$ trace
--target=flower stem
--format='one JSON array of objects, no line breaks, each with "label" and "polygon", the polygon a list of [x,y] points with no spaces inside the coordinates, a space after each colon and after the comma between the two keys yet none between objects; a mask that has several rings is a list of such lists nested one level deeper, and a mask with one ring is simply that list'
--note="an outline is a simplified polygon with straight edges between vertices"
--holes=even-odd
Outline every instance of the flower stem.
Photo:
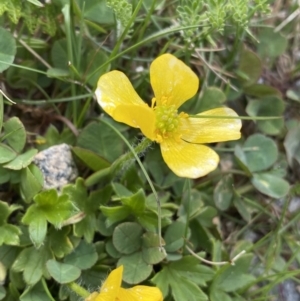
[{"label": "flower stem", "polygon": [[76,282],[73,282],[65,284],[73,291],[78,295],[84,298],[87,298],[90,294],[90,292],[89,292],[82,287],[75,283]]},{"label": "flower stem", "polygon": [[[119,170],[126,162],[135,158],[134,154],[131,152],[129,152],[119,157],[111,166],[104,169],[98,171],[89,176],[85,181],[85,187],[89,187],[96,184],[101,180],[106,179],[111,179]],[[147,139],[143,139],[134,149],[134,151],[137,155],[145,151],[152,142],[151,140]]]}]

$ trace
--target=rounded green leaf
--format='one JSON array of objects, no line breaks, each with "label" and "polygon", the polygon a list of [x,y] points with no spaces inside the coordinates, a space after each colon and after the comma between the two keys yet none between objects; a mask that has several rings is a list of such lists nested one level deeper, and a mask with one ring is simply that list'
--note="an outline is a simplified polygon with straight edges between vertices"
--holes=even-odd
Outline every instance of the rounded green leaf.
[{"label": "rounded green leaf", "polygon": [[263,171],[271,167],[276,161],[278,157],[278,151],[276,143],[272,139],[265,136],[261,134],[254,134],[247,139],[245,143],[243,148],[245,156],[246,162],[244,162],[247,166],[251,172]]},{"label": "rounded green leaf", "polygon": [[9,68],[10,64],[13,63],[15,57],[16,51],[16,43],[14,38],[11,34],[11,33],[6,30],[2,27],[0,27],[0,37],[1,35],[0,44],[0,73]]},{"label": "rounded green leaf", "polygon": [[252,180],[251,178],[251,182],[256,189],[262,193],[274,198],[278,199],[283,197],[287,195],[289,191],[289,183],[283,179],[273,175],[269,173],[262,173],[258,174],[254,174]]},{"label": "rounded green leaf", "polygon": [[165,244],[165,250],[168,252],[174,252],[181,248],[183,246],[186,227],[186,224],[182,222],[177,221],[175,222],[174,222],[168,227],[164,236]]},{"label": "rounded green leaf", "polygon": [[274,32],[274,28],[263,28],[259,33],[258,39],[260,42],[258,45],[258,52],[261,57],[266,58],[275,58],[284,53],[287,47],[288,43],[287,38],[282,36],[279,32]]},{"label": "rounded green leaf", "polygon": [[6,140],[9,145],[10,146],[17,152],[21,152],[23,149],[25,145],[26,141],[26,131],[23,124],[22,123],[19,118],[15,117],[12,117],[4,123],[4,127]]},{"label": "rounded green leaf", "polygon": [[65,261],[64,262],[72,265],[77,267],[82,270],[91,268],[97,261],[98,259],[98,254],[97,254],[95,246],[92,244],[88,244],[86,241],[82,240],[77,248],[70,254],[65,257]]},{"label": "rounded green leaf", "polygon": [[[269,117],[278,116],[282,116],[284,109],[284,103],[282,99],[276,96],[269,96],[256,100],[250,101],[246,108],[246,112],[251,116],[271,116]],[[279,134],[282,129],[284,125],[284,121],[281,117],[280,119],[266,120],[260,120],[256,121],[258,128],[263,132],[270,135],[275,135]]]},{"label": "rounded green leaf", "polygon": [[123,255],[121,253],[117,251],[117,250],[114,246],[112,240],[109,240],[105,245],[105,249],[109,256],[111,256],[113,258],[119,258]]},{"label": "rounded green leaf", "polygon": [[218,208],[223,211],[228,209],[231,204],[231,203],[233,196],[233,191],[232,187],[233,183],[233,179],[231,174],[224,176],[217,184],[214,190],[214,201],[217,207]]},{"label": "rounded green leaf", "polygon": [[131,284],[136,284],[141,282],[147,279],[150,275],[152,271],[152,265],[147,264],[143,259],[142,252],[138,252],[130,255],[124,256],[118,261],[118,266],[123,265],[124,267],[123,280],[128,283]]},{"label": "rounded green leaf", "polygon": [[57,282],[62,284],[67,283],[69,283],[75,281],[80,276],[81,272],[79,268],[75,266],[69,264],[61,263],[51,259],[47,261],[46,266],[49,273]]},{"label": "rounded green leaf", "polygon": [[21,169],[26,167],[29,165],[30,165],[38,151],[35,149],[31,149],[26,152],[18,156],[13,160],[5,165],[4,166],[5,168],[15,170],[21,170]]},{"label": "rounded green leaf", "polygon": [[223,105],[223,104],[226,100],[226,96],[222,90],[216,87],[209,87],[204,90],[204,91],[195,109],[194,108],[195,113],[197,113],[211,109],[218,107]]},{"label": "rounded green leaf", "polygon": [[142,243],[142,239],[141,239],[143,231],[142,227],[138,224],[133,222],[126,222],[117,226],[114,231],[113,236],[113,243],[116,249],[121,253],[126,254],[130,254],[136,251],[141,247]]},{"label": "rounded green leaf", "polygon": [[300,134],[300,126],[296,126],[296,127],[289,130],[286,136],[284,141],[284,145],[286,152],[288,162],[291,167],[293,164],[293,159],[295,159],[300,165],[300,138],[299,140]]},{"label": "rounded green leaf", "polygon": [[17,155],[17,153],[12,149],[6,145],[4,144],[0,144],[0,164],[2,164],[10,161],[14,159]]},{"label": "rounded green leaf", "polygon": [[166,257],[166,253],[162,250],[160,249],[159,244],[159,235],[153,232],[148,232],[143,235],[143,246],[142,251],[143,259],[146,263],[151,264],[156,264],[160,262]]}]

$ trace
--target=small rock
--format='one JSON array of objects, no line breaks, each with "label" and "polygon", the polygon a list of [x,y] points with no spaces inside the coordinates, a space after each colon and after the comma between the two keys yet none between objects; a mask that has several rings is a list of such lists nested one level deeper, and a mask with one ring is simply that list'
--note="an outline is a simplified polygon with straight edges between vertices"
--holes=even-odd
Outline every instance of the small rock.
[{"label": "small rock", "polygon": [[297,290],[297,284],[293,281],[289,279],[284,281],[274,288],[271,293],[274,297],[273,301],[300,301],[300,295],[298,291]]},{"label": "small rock", "polygon": [[78,175],[78,171],[74,162],[71,151],[70,146],[66,144],[59,144],[51,147],[38,153],[35,157],[34,162],[39,168],[43,174],[44,178],[44,188],[49,189],[53,188],[60,189],[65,185],[75,180]]}]

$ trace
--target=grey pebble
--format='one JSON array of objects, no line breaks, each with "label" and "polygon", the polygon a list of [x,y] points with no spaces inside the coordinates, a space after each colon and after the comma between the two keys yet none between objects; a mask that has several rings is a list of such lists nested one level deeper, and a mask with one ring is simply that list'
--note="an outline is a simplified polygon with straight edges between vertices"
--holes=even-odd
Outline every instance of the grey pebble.
[{"label": "grey pebble", "polygon": [[71,149],[69,145],[65,144],[59,144],[51,147],[38,153],[34,158],[34,162],[39,168],[43,174],[44,178],[44,189],[49,189],[53,188],[60,189],[65,185],[75,180],[78,175],[78,171],[72,157]]}]

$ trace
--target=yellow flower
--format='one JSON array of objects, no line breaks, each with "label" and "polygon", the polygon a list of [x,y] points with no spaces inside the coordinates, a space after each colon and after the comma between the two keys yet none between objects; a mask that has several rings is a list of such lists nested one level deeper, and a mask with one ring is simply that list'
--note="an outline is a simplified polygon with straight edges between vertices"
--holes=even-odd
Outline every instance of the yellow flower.
[{"label": "yellow flower", "polygon": [[123,271],[123,266],[120,266],[112,271],[102,286],[99,293],[97,292],[92,293],[89,297],[84,300],[87,301],[163,301],[163,297],[161,292],[158,288],[154,287],[144,286],[139,285],[129,289],[125,289],[121,288],[122,277]]},{"label": "yellow flower", "polygon": [[96,94],[98,102],[105,112],[118,121],[141,130],[146,137],[159,143],[164,161],[175,174],[181,177],[196,178],[206,175],[217,167],[219,160],[217,153],[203,144],[240,139],[241,121],[238,119],[226,119],[226,117],[239,116],[232,110],[225,107],[214,109],[198,114],[202,116],[224,116],[224,118],[193,118],[182,112],[178,114],[178,108],[186,101],[195,95],[198,89],[199,81],[195,73],[186,65],[171,54],[164,54],[155,59],[150,66],[150,80],[155,96],[152,100],[151,108],[138,96],[125,74],[119,71],[112,71],[100,77],[96,90]]}]

